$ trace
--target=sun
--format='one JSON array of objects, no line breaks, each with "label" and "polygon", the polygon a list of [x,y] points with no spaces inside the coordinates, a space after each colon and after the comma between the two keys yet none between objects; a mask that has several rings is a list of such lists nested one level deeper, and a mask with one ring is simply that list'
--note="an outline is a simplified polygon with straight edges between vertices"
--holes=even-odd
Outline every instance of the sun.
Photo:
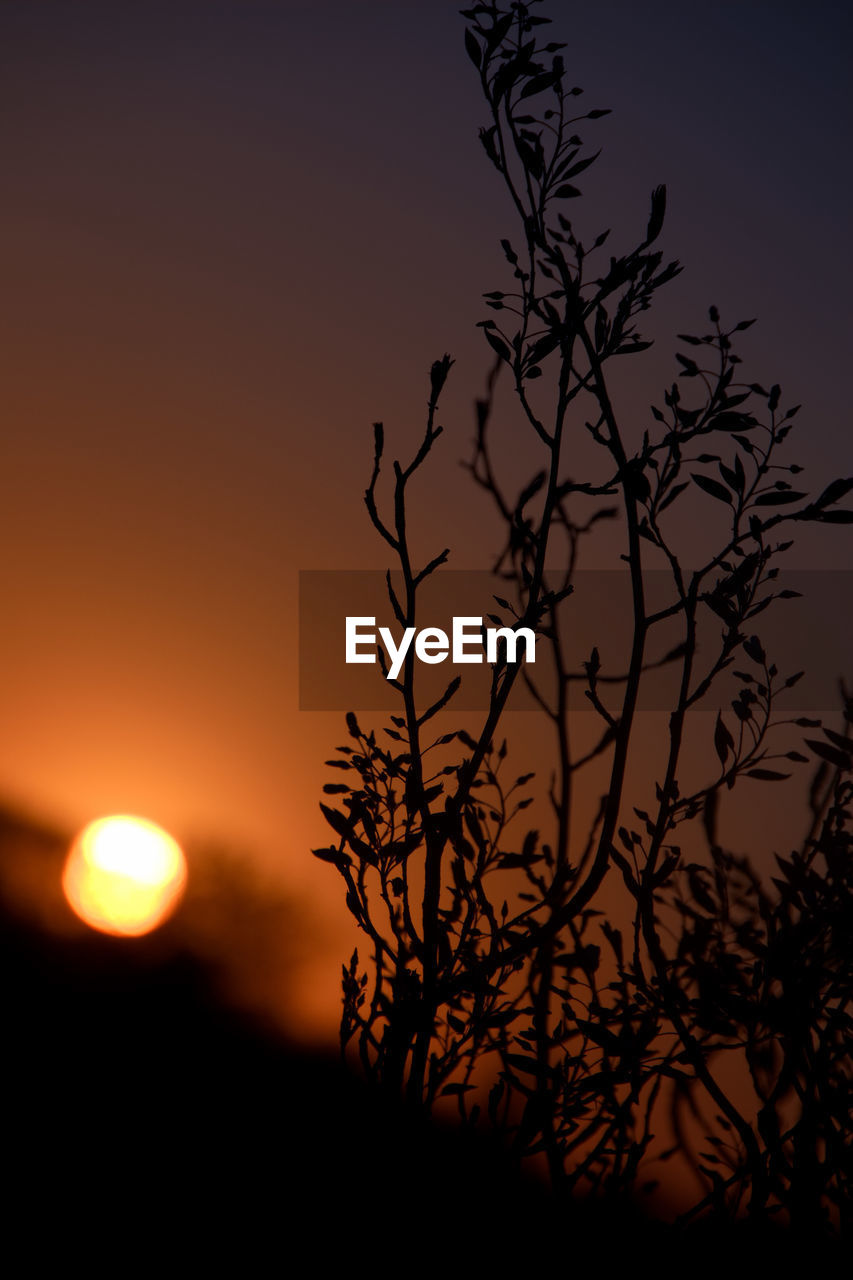
[{"label": "sun", "polygon": [[65,895],[74,912],[88,925],[103,932],[121,936],[140,936],[158,927],[174,910],[184,890],[187,876],[186,860],[180,846],[166,831],[148,820],[130,815],[116,815],[97,819],[84,828],[73,842],[63,872],[62,882]]}]

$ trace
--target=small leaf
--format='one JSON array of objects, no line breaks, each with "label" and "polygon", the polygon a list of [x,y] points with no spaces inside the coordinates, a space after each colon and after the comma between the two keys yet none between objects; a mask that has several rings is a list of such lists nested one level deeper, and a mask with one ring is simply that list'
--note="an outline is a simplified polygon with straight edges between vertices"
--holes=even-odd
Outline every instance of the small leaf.
[{"label": "small leaf", "polygon": [[522,90],[519,96],[520,100],[536,95],[554,85],[558,81],[559,76],[552,71],[542,73],[531,78]]},{"label": "small leaf", "polygon": [[499,356],[507,363],[511,363],[511,353],[509,348],[505,342],[495,333],[490,329],[484,329],[485,335],[489,343]]},{"label": "small leaf", "polygon": [[352,822],[341,812],[321,803],[320,807],[326,819],[339,836],[347,837],[351,834],[352,828]]},{"label": "small leaf", "polygon": [[351,865],[352,861],[349,855],[333,847],[326,848],[318,848],[311,851],[314,856],[321,860],[331,863],[341,869]]},{"label": "small leaf", "polygon": [[667,507],[669,507],[684,490],[689,487],[689,481],[685,481],[674,485],[665,496],[659,504],[657,509],[659,513],[663,512]]},{"label": "small leaf", "polygon": [[651,198],[651,211],[646,233],[646,245],[651,244],[659,235],[663,226],[666,207],[666,185],[660,185],[653,190]]},{"label": "small leaf", "polygon": [[841,769],[849,769],[853,763],[853,759],[849,753],[838,749],[825,742],[812,739],[805,739],[806,743],[816,755]]},{"label": "small leaf", "polygon": [[350,711],[346,715],[346,722],[349,733],[352,737],[357,739],[361,737],[361,731],[354,713]]},{"label": "small leaf", "polygon": [[701,488],[711,496],[732,506],[732,497],[729,491],[719,482],[700,473],[691,473],[691,477],[697,484]]},{"label": "small leaf", "polygon": [[561,176],[567,179],[573,178],[588,168],[598,157],[602,153],[598,152],[577,162],[568,169]]},{"label": "small leaf", "polygon": [[800,500],[807,496],[805,492],[795,491],[773,490],[758,495],[755,499],[755,505],[762,506],[771,506],[791,504]]},{"label": "small leaf", "polygon": [[723,721],[720,713],[718,712],[714,735],[714,741],[715,749],[722,765],[725,766],[726,760],[730,749],[734,754],[734,740],[729,730]]},{"label": "small leaf", "polygon": [[853,523],[853,511],[843,509],[834,511],[824,511],[819,516],[819,520],[824,523],[843,524],[849,524]]},{"label": "small leaf", "polygon": [[853,741],[828,728],[823,728],[823,732],[825,736],[839,747],[843,751],[849,753],[853,752]]},{"label": "small leaf", "polygon": [[518,1070],[534,1075],[539,1074],[540,1069],[540,1065],[537,1059],[516,1053],[507,1053],[505,1056],[506,1061]]},{"label": "small leaf", "polygon": [[824,491],[816,501],[815,505],[820,508],[832,505],[837,502],[853,489],[853,478],[846,478],[833,481]]}]

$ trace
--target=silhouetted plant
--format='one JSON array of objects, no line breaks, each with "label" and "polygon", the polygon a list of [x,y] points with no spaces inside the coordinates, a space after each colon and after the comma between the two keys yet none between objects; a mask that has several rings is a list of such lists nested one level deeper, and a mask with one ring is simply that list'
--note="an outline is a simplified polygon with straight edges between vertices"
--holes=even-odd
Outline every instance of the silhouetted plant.
[{"label": "silhouetted plant", "polygon": [[[783,529],[797,522],[852,523],[853,514],[837,505],[853,488],[853,480],[835,480],[817,498],[794,486],[785,446],[798,408],[781,410],[781,389],[743,380],[735,343],[752,320],[726,326],[713,306],[705,333],[680,335],[677,375],[642,429],[621,422],[611,390],[613,364],[650,348],[638,320],[680,268],[655,248],[665,220],[665,188],[654,189],[647,224],[632,249],[605,257],[606,230],[583,244],[567,214],[581,175],[596,160],[575,129],[607,112],[572,114],[580,89],[568,87],[560,43],[540,43],[541,18],[530,4],[479,4],[466,10],[465,44],[491,115],[479,138],[511,197],[519,239],[500,242],[514,283],[485,297],[500,318],[481,322],[496,359],[485,397],[477,402],[471,476],[492,502],[504,528],[495,624],[533,627],[552,660],[548,680],[501,656],[493,665],[489,706],[477,730],[434,728],[460,686],[456,677],[433,705],[420,707],[411,650],[394,685],[401,709],[379,736],[347,715],[350,741],[329,764],[349,777],[324,788],[341,806],[323,805],[337,843],[314,853],[336,865],[371,956],[345,966],[342,1044],[355,1043],[367,1078],[426,1107],[455,1094],[464,1120],[498,1127],[521,1158],[544,1153],[554,1188],[624,1194],[642,1182],[660,1116],[672,1116],[680,1150],[707,1188],[695,1207],[733,1214],[744,1204],[756,1220],[780,1210],[812,1232],[850,1213],[851,770],[850,701],[843,734],[801,718],[811,756],[778,742],[777,698],[803,673],[779,673],[754,630],[754,618],[789,592],[776,587]],[[717,799],[745,776],[771,786],[813,757],[818,760],[809,837],[768,886],[745,858],[723,850],[717,840]],[[582,548],[602,522],[620,520],[631,593],[630,649],[625,670],[606,670],[596,647],[580,672],[571,668],[563,625]],[[436,446],[438,402],[453,362],[446,356],[433,364],[424,438],[408,466],[394,461],[390,515],[382,512],[377,490],[385,463],[383,427],[375,425],[374,468],[365,497],[371,521],[392,552],[403,588],[386,581],[398,625],[417,626],[419,591],[449,558],[442,548],[423,566],[413,561],[407,526],[408,485]],[[514,684],[525,680],[554,738],[553,835],[514,834],[513,819],[531,803],[531,773],[507,781],[507,750],[498,730]],[[649,748],[638,736],[637,710],[642,681],[665,665],[677,683],[654,796],[644,809],[631,803],[631,753]],[[490,437],[496,377],[507,369],[522,423],[542,461],[529,480],[501,480]],[[684,736],[696,710],[720,698],[729,668],[740,692],[716,718],[702,781],[685,789]],[[684,564],[678,515],[686,503],[702,504],[717,547],[697,569]],[[627,932],[601,916],[601,886],[613,867],[624,881],[633,919]],[[595,742],[575,745],[569,691],[580,682],[600,725]],[[584,480],[564,474],[568,433],[585,432],[598,455]],[[578,833],[578,782],[605,771],[606,779],[591,829]],[[752,1081],[753,1100],[723,1086],[719,1062],[739,1055]],[[650,566],[667,570],[669,600],[651,608],[644,574]],[[710,857],[685,848],[693,828],[707,835]]]},{"label": "silhouetted plant", "polygon": [[[853,704],[843,689],[844,734],[826,728],[808,744],[823,761],[811,786],[811,825],[802,845],[787,858],[777,857],[778,874],[765,886],[747,859],[724,850],[717,844],[715,810],[709,803],[705,818],[712,863],[685,865],[673,904],[683,918],[673,968],[692,1033],[706,1056],[734,1053],[746,1061],[754,1094],[756,1151],[746,1150],[719,1115],[709,1124],[704,1149],[694,1159],[710,1185],[706,1202],[727,1209],[757,1183],[763,1186],[769,1209],[784,1209],[793,1225],[808,1235],[849,1222],[851,1202],[851,1032],[853,1028],[853,884],[851,878],[853,775]],[[679,1109],[697,1106],[695,1078],[685,1077],[672,1099],[679,1131]],[[803,719],[796,723],[814,730],[818,722]]]}]

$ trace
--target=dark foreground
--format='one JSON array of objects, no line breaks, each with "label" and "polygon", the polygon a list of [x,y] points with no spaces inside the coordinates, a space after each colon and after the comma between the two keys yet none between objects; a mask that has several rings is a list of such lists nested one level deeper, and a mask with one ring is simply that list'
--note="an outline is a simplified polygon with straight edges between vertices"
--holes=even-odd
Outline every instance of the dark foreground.
[{"label": "dark foreground", "polygon": [[[2,1140],[6,1190],[2,1204],[4,1255],[22,1260],[8,1274],[30,1275],[80,1262],[92,1273],[120,1276],[155,1266],[158,1274],[195,1273],[213,1263],[237,1275],[361,1271],[384,1275],[538,1272],[573,1275],[588,1267],[685,1276],[715,1272],[754,1276],[795,1257],[795,1243],[776,1231],[753,1237],[742,1227],[680,1233],[645,1219],[630,1206],[574,1205],[557,1209],[541,1188],[517,1176],[507,1158],[483,1139],[419,1123],[416,1118],[370,1097],[335,1061],[301,1054],[219,1005],[198,962],[139,942],[49,939],[4,913],[0,917],[0,997],[3,1009]],[[819,1275],[824,1265],[808,1242],[799,1248],[803,1267]]]}]

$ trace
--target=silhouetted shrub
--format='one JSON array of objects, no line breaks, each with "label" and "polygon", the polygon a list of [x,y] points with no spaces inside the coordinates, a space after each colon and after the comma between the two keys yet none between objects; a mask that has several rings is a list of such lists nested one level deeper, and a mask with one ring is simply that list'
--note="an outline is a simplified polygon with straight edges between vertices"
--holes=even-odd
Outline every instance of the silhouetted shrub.
[{"label": "silhouetted shrub", "polygon": [[[496,317],[481,324],[495,360],[485,397],[477,401],[471,477],[491,500],[504,528],[493,623],[534,628],[551,659],[548,680],[501,656],[493,665],[490,703],[478,726],[439,731],[435,717],[453,707],[458,677],[432,706],[420,705],[411,653],[395,681],[401,708],[384,729],[366,729],[349,713],[349,742],[329,764],[342,771],[323,807],[336,841],[315,855],[336,865],[366,946],[344,967],[342,1042],[355,1047],[368,1082],[427,1110],[452,1097],[465,1124],[496,1131],[518,1160],[544,1159],[555,1192],[597,1194],[622,1203],[649,1181],[650,1156],[680,1155],[704,1187],[688,1217],[715,1213],[726,1222],[748,1212],[754,1233],[786,1221],[812,1239],[838,1230],[850,1216],[851,704],[844,692],[841,729],[800,718],[806,741],[781,745],[777,703],[802,673],[779,671],[756,633],[758,615],[788,593],[775,580],[797,523],[850,524],[853,513],[839,505],[853,488],[853,479],[836,480],[816,496],[802,487],[787,445],[798,407],[744,375],[736,343],[752,320],[725,324],[715,306],[699,332],[680,335],[676,376],[652,410],[621,419],[611,390],[614,370],[652,345],[640,325],[658,293],[680,271],[657,247],[664,224],[666,189],[657,186],[635,244],[611,251],[606,231],[583,243],[570,216],[583,174],[597,159],[577,132],[607,112],[580,112],[558,42],[542,42],[546,22],[531,4],[478,4],[465,11],[465,44],[490,115],[479,139],[509,192],[517,217],[518,237],[501,241],[510,283],[485,295]],[[811,761],[815,768],[810,835],[767,885],[750,864],[717,843],[718,797],[746,777],[773,788]],[[580,671],[572,669],[565,640],[580,547],[606,522],[618,521],[630,585],[629,643],[625,668],[607,666],[595,646]],[[393,463],[393,499],[385,515],[378,491],[385,463],[385,431],[378,423],[366,510],[389,549],[402,589],[387,585],[398,624],[414,627],[419,590],[449,557],[446,549],[415,565],[407,528],[408,483],[430,459],[439,434],[438,403],[453,361],[446,355],[432,365],[426,432],[409,464]],[[513,686],[523,680],[532,688],[555,744],[550,836],[509,825],[531,802],[531,774],[507,782],[507,749],[498,732]],[[673,692],[653,796],[635,806],[629,785],[630,761],[651,748],[636,719],[643,682],[664,666],[673,674]],[[532,476],[502,478],[492,446],[492,411],[498,372],[511,381],[521,427],[542,458]],[[687,781],[685,735],[715,698],[718,709],[699,781]],[[684,512],[699,511],[716,548],[691,569],[680,551]],[[632,914],[627,930],[601,914],[606,873],[622,878]],[[599,723],[596,736],[570,734],[569,690],[580,685]],[[605,774],[591,829],[578,831],[578,787]],[[651,606],[645,577],[650,566],[666,571],[668,598]],[[666,1154],[654,1138],[667,1118],[675,1125],[675,1146]],[[725,1059],[741,1063],[744,1087],[726,1085]],[[566,469],[567,443],[580,435],[592,449],[573,448],[571,476]],[[578,459],[588,456],[589,474],[578,479]]]}]

